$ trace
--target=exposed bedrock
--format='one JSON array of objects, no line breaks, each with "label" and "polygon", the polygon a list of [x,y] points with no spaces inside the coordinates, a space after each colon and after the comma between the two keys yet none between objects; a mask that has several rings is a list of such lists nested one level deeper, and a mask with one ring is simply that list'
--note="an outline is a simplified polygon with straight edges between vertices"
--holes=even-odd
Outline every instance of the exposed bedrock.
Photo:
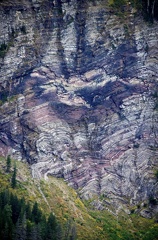
[{"label": "exposed bedrock", "polygon": [[33,177],[46,177],[52,175],[64,178],[72,186],[80,191],[81,196],[88,199],[98,195],[104,196],[106,201],[110,201],[117,205],[118,201],[128,204],[136,204],[147,201],[150,197],[157,198],[158,188],[155,173],[158,169],[158,82],[158,26],[156,21],[151,27],[140,18],[129,4],[126,14],[126,18],[121,19],[113,14],[105,1],[65,1],[34,0],[30,1],[17,1],[14,5],[8,0],[8,4],[0,3],[0,87],[1,91],[0,100],[0,154],[5,156],[9,154],[14,158],[22,161],[26,161],[31,165]]}]

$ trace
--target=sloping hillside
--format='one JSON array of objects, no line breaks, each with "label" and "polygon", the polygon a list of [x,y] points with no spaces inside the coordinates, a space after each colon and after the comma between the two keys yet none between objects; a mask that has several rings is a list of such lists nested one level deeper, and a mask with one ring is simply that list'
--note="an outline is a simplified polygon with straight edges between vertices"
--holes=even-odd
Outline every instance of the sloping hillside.
[{"label": "sloping hillside", "polygon": [[[58,238],[62,240],[68,240],[70,236],[74,237],[71,239],[86,240],[96,239],[94,240],[104,239],[102,240],[130,239],[137,240],[135,239],[148,240],[156,240],[158,236],[158,226],[156,218],[154,219],[148,219],[140,217],[138,213],[142,207],[138,205],[136,209],[131,209],[131,212],[127,214],[122,210],[115,212],[115,210],[111,208],[111,213],[106,208],[106,203],[104,206],[105,209],[95,210],[94,201],[98,207],[100,199],[97,197],[91,201],[83,201],[79,198],[77,193],[71,188],[61,179],[57,179],[53,177],[49,177],[47,180],[33,179],[30,174],[29,166],[27,164],[20,162],[16,162],[17,173],[16,178],[17,183],[14,189],[11,186],[11,181],[13,173],[13,167],[16,161],[12,161],[12,166],[9,173],[6,173],[6,159],[0,157],[0,192],[1,192],[7,189],[14,194],[20,199],[23,198],[33,206],[36,201],[40,209],[46,217],[52,212],[60,223],[61,225],[61,230],[62,234]],[[144,210],[149,211],[150,205],[149,201],[145,207],[144,205]]]}]

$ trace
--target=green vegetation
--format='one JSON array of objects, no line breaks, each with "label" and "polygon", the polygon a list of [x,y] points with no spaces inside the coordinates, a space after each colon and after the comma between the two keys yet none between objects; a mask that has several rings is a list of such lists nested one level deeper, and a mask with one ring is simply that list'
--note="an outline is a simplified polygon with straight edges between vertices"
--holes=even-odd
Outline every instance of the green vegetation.
[{"label": "green vegetation", "polygon": [[138,10],[139,14],[141,11],[141,13],[146,21],[153,22],[154,20],[155,19],[153,18],[158,19],[158,2],[153,0],[130,0],[132,1],[124,0],[109,0],[108,2],[110,7],[113,9],[114,13],[123,18],[127,15],[130,7],[131,6]]},{"label": "green vegetation", "polygon": [[54,216],[51,212],[47,220],[45,216],[39,208],[39,207],[36,201],[33,206],[32,208],[28,202],[27,204],[24,198],[20,199],[15,195],[13,194],[8,190],[3,190],[0,194],[0,239],[13,240],[23,239],[24,240],[32,240],[36,239],[45,240],[54,240],[56,239],[57,231],[57,224],[55,216]]},{"label": "green vegetation", "polygon": [[9,96],[9,92],[5,91],[6,92],[1,92],[0,99],[0,105],[1,107],[4,103],[9,102],[10,103],[16,101],[18,97],[18,95],[15,95]]},{"label": "green vegetation", "polygon": [[4,58],[5,55],[7,51],[7,45],[5,43],[5,42],[1,44],[0,47],[0,58]]},{"label": "green vegetation", "polygon": [[[6,173],[7,165],[7,159],[0,157],[0,207],[0,230],[0,239],[6,239],[2,237],[3,234],[7,236],[7,240],[17,240],[23,234],[23,239],[30,240],[52,239],[61,240],[127,240],[156,240],[158,237],[158,223],[153,219],[145,219],[134,213],[141,208],[136,206],[130,215],[128,215],[122,210],[117,217],[106,210],[99,211],[94,208],[92,202],[97,199],[94,199],[87,201],[83,201],[79,198],[77,193],[64,182],[63,179],[58,179],[53,177],[49,177],[48,180],[41,179],[32,179],[30,174],[29,167],[27,164],[17,161],[16,162],[16,187],[13,188],[12,184],[12,180],[15,167],[14,163],[15,161],[11,161],[10,171]],[[1,198],[8,200],[5,203]],[[104,201],[104,195],[100,198]],[[4,215],[6,216],[5,221],[3,219]],[[112,207],[110,211],[114,211]],[[47,231],[47,238],[45,234]]]},{"label": "green vegetation", "polygon": [[156,170],[155,175],[157,182],[158,180],[158,170]]},{"label": "green vegetation", "polygon": [[14,38],[12,37],[10,37],[8,43],[7,41],[7,45],[5,42],[0,45],[0,58],[4,58],[7,52],[12,45],[13,47]]},{"label": "green vegetation", "polygon": [[149,198],[149,204],[153,205],[157,205],[157,200],[151,195]]},{"label": "green vegetation", "polygon": [[113,8],[113,10],[115,10],[125,12],[126,8],[127,8],[131,5],[136,8],[141,7],[141,1],[137,0],[130,0],[132,1],[124,0],[108,0],[108,2],[109,6]]},{"label": "green vegetation", "polygon": [[9,174],[11,167],[11,160],[10,155],[8,155],[6,161],[6,172],[8,172]]},{"label": "green vegetation", "polygon": [[1,43],[0,46],[0,58],[4,58],[6,54],[10,48],[10,47],[14,46],[14,42],[16,37],[18,36],[19,32],[20,32],[25,35],[27,33],[26,31],[26,27],[27,26],[24,25],[20,26],[18,30],[17,29],[15,30],[12,26],[11,31],[9,34],[9,40],[8,38],[7,43],[5,42]]},{"label": "green vegetation", "polygon": [[1,92],[0,101],[0,105],[1,105],[7,101],[8,93],[6,90],[5,92]]},{"label": "green vegetation", "polygon": [[126,5],[127,1],[125,0],[110,0],[109,2],[112,7],[116,9],[118,9],[123,11],[123,7]]},{"label": "green vegetation", "polygon": [[24,34],[26,34],[26,29],[25,25],[22,25],[20,28],[21,32]]}]

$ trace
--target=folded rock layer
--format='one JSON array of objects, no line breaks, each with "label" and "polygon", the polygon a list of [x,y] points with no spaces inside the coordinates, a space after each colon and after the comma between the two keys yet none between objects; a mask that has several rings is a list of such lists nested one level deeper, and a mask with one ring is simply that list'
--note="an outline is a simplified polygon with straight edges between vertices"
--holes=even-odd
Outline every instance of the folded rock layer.
[{"label": "folded rock layer", "polygon": [[0,100],[0,154],[6,156],[10,154],[12,158],[28,162],[31,167],[33,177],[46,177],[52,175],[63,178],[73,187],[79,190],[81,196],[88,199],[100,194],[117,206],[118,201],[134,204],[145,201],[151,196],[156,198],[158,190],[155,173],[158,169],[158,83],[158,25],[156,21],[151,25],[145,22],[142,18],[130,4],[124,9],[124,16],[119,16],[114,14],[113,10],[106,1],[48,0],[31,0],[20,1],[16,0],[14,4],[9,0],[0,2]]}]

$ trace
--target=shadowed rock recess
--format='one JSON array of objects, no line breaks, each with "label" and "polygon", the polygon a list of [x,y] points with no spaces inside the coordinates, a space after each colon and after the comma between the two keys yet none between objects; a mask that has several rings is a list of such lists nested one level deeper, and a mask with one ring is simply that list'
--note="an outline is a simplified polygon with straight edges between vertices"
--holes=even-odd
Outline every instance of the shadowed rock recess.
[{"label": "shadowed rock recess", "polygon": [[28,162],[31,167],[33,177],[43,177],[47,179],[48,175],[64,178],[72,187],[79,190],[80,196],[87,199],[97,196],[103,196],[107,203],[110,202],[117,207],[118,203],[127,204],[136,204],[145,202],[151,197],[156,199],[158,195],[157,173],[158,169],[158,37],[158,25],[156,19],[152,25],[144,21],[140,14],[129,4],[126,7],[124,16],[115,15],[113,9],[109,6],[108,1],[46,0],[37,0],[9,1],[2,0],[0,4],[0,155],[6,156],[9,154],[14,159]]}]

